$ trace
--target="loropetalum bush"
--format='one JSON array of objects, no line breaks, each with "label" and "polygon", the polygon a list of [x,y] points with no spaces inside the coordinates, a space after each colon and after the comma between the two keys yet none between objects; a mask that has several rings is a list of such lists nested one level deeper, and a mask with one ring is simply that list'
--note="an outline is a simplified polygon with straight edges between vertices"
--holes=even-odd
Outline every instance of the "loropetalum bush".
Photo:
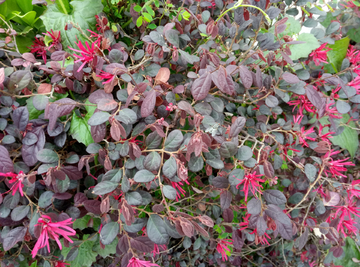
[{"label": "loropetalum bush", "polygon": [[[99,0],[71,0],[72,11],[59,21],[63,0],[49,6],[41,17],[47,32],[36,38],[28,53],[18,54],[16,45],[10,45],[17,33],[5,19],[1,32],[7,35],[0,70],[1,103],[0,188],[1,266],[194,266],[357,266],[360,258],[357,243],[360,226],[359,146],[360,52],[352,40],[359,39],[359,2],[322,3],[318,1],[287,1],[250,0],[237,2],[217,0],[213,1],[154,2],[131,6],[128,14],[132,20],[125,34],[112,28]],[[145,13],[152,7],[155,29],[149,29]]]}]

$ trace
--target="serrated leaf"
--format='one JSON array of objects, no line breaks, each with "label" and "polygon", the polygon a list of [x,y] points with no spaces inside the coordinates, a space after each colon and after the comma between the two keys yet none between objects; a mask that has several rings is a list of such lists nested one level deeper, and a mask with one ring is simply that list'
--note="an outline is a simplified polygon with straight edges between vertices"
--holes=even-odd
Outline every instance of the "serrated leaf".
[{"label": "serrated leaf", "polygon": [[[85,267],[83,266],[89,267],[94,263],[92,262],[96,262],[96,258],[99,254],[94,251],[93,252],[94,241],[86,239],[90,236],[88,235],[84,235],[83,238],[83,242],[81,242],[78,248],[79,250],[77,257],[72,261],[71,262],[71,266],[74,267]],[[66,247],[63,245],[62,248],[61,253],[65,259],[72,248],[73,247]],[[61,241],[62,241],[63,244],[63,238]]]},{"label": "serrated leaf", "polygon": [[90,33],[86,31],[86,29],[95,30],[96,21],[95,17],[103,7],[101,0],[75,0],[70,2],[72,7],[72,11],[68,14],[64,13],[64,9],[59,8],[59,5],[54,4],[48,5],[47,9],[44,14],[40,17],[43,21],[46,31],[50,31],[51,29],[55,31],[61,31],[61,37],[63,49],[69,52],[73,52],[67,47],[78,48],[75,43],[79,40],[85,44],[86,37],[73,27],[71,30],[65,30],[65,27],[70,21],[79,26],[85,33],[85,34],[90,35]]},{"label": "serrated leaf", "polygon": [[320,44],[313,34],[307,33],[303,33],[298,36],[297,41],[302,41],[306,43],[290,45],[291,54],[290,57],[292,60],[296,60],[300,58],[307,58],[310,53],[314,50],[321,46],[320,45]]}]

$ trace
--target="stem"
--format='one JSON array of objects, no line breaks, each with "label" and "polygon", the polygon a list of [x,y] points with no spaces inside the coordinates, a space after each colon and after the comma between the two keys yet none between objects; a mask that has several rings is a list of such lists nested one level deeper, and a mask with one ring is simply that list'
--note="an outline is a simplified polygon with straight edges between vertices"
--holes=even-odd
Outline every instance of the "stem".
[{"label": "stem", "polygon": [[239,0],[234,6],[227,10],[218,17],[218,19],[214,22],[217,22],[226,14],[230,11],[238,8],[239,7],[249,7],[257,9],[262,13],[268,22],[269,23],[271,23],[271,21],[269,17],[265,12],[266,11],[264,11],[258,7],[251,5],[241,5],[243,1],[244,0]]}]

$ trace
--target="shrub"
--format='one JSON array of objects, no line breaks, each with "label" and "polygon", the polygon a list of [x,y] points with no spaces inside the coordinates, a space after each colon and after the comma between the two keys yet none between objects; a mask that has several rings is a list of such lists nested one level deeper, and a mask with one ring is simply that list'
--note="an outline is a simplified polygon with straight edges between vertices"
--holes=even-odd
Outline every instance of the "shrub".
[{"label": "shrub", "polygon": [[[357,239],[360,227],[359,149],[360,53],[355,43],[359,40],[359,3],[355,1],[330,2],[297,0],[197,1],[150,1],[137,3],[93,0],[50,1],[0,1],[2,45],[0,76],[0,127],[1,131],[0,160],[0,253],[2,266],[260,266],[355,266],[360,261]],[[25,40],[34,42],[27,46]]]}]

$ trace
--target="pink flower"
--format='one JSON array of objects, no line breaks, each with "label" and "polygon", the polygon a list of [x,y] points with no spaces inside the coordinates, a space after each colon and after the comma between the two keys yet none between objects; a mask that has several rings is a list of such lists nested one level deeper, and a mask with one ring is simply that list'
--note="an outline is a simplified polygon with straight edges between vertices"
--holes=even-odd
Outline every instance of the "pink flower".
[{"label": "pink flower", "polygon": [[[319,66],[321,62],[324,63],[329,63],[325,60],[327,60],[327,52],[333,49],[326,47],[327,43],[324,43],[318,48],[313,51],[310,55],[310,56],[314,62],[316,66]],[[323,50],[324,49],[326,50]]]},{"label": "pink flower", "polygon": [[241,181],[236,187],[239,188],[240,185],[243,184],[243,190],[242,190],[245,194],[245,201],[247,201],[248,193],[250,189],[251,191],[256,198],[255,193],[256,191],[262,194],[261,190],[258,188],[264,188],[257,182],[264,182],[266,181],[258,178],[259,177],[264,176],[262,175],[256,175],[256,170],[255,172],[251,174],[252,173],[247,174],[243,179],[237,179]]},{"label": "pink flower", "polygon": [[166,108],[166,110],[171,112],[172,111],[178,108],[177,107],[176,105],[173,105],[173,103],[169,103],[169,104]]},{"label": "pink flower", "polygon": [[271,240],[270,236],[265,232],[264,235],[260,236],[258,235],[257,230],[256,228],[254,231],[249,234],[255,234],[255,244],[259,244],[260,243],[263,245],[270,245],[270,243],[268,241],[269,238]]},{"label": "pink flower", "polygon": [[360,198],[360,190],[355,188],[355,186],[358,186],[359,188],[360,180],[356,180],[354,181],[353,181],[347,190],[348,194],[350,199],[354,197],[355,195],[358,198]]},{"label": "pink flower", "polygon": [[[154,257],[160,253],[160,247],[162,252],[163,251],[167,249],[167,246],[165,245],[160,245],[154,244],[154,250],[150,253],[153,253],[153,257]],[[145,252],[144,254],[146,254]]]},{"label": "pink flower", "polygon": [[21,196],[25,196],[24,195],[22,188],[25,186],[22,184],[25,177],[26,177],[24,173],[21,171],[20,170],[19,174],[11,173],[13,172],[4,173],[0,173],[0,176],[12,177],[11,178],[9,181],[10,184],[14,184],[9,191],[12,190],[12,195],[16,195],[14,194],[19,190]]},{"label": "pink flower", "polygon": [[134,257],[131,260],[130,258],[129,265],[128,263],[127,267],[146,267],[155,266],[159,266],[159,265],[149,262],[150,261],[145,261],[138,259]]},{"label": "pink flower", "polygon": [[224,261],[228,259],[226,252],[226,251],[230,252],[230,248],[229,250],[228,245],[232,245],[232,243],[233,243],[231,239],[222,239],[224,240],[220,240],[216,248],[217,252],[219,252],[222,256],[222,260]]},{"label": "pink flower", "polygon": [[290,106],[294,106],[293,111],[295,110],[296,106],[299,106],[299,110],[301,116],[302,115],[304,109],[310,113],[315,113],[316,109],[313,105],[308,99],[307,97],[303,95],[299,95],[296,100],[289,101],[288,103]]},{"label": "pink flower", "polygon": [[[347,85],[350,86],[351,86],[355,88],[357,92],[357,94],[360,94],[360,76],[358,76]],[[360,59],[359,60],[360,62]]]},{"label": "pink flower", "polygon": [[336,212],[335,213],[334,217],[337,217],[339,214],[339,220],[338,224],[337,231],[341,231],[344,235],[346,237],[345,230],[356,234],[357,230],[357,229],[352,226],[357,223],[353,220],[352,215],[356,216],[360,218],[360,207],[356,207],[356,200],[352,200],[349,196],[346,202],[348,202],[343,206],[335,206],[333,207],[338,208]]},{"label": "pink flower", "polygon": [[[183,181],[181,181],[179,182],[171,182],[172,187],[175,189],[176,189],[177,197],[176,195],[176,200],[177,202],[180,197],[181,199],[181,195],[184,196],[185,196],[186,191],[180,186],[183,186]],[[184,180],[185,183],[189,184],[190,183],[186,180]]]},{"label": "pink flower", "polygon": [[342,117],[341,115],[337,110],[337,109],[335,105],[335,101],[332,101],[328,104],[326,104],[325,109],[325,115],[327,115],[334,118],[339,119],[343,118]]},{"label": "pink flower", "polygon": [[79,43],[76,43],[80,50],[74,49],[70,47],[68,48],[70,49],[81,54],[81,56],[80,56],[76,54],[73,55],[79,59],[74,62],[83,62],[83,63],[78,70],[78,72],[82,70],[86,63],[89,63],[93,61],[96,56],[96,54],[97,46],[99,45],[98,41],[92,43],[91,48],[89,45],[87,41],[85,41],[86,48],[80,40]]},{"label": "pink flower", "polygon": [[238,229],[240,230],[243,230],[247,228],[249,223],[249,219],[251,215],[252,214],[248,214],[248,212],[244,218],[244,222],[240,223],[239,226],[243,228]]},{"label": "pink flower", "polygon": [[29,47],[31,53],[37,54],[37,56],[41,56],[45,64],[46,64],[46,58],[47,48],[43,40],[41,40],[35,37],[35,40],[31,46],[32,47]]},{"label": "pink flower", "polygon": [[46,34],[45,32],[44,34],[52,39],[52,43],[51,44],[48,48],[48,50],[53,47],[55,47],[57,51],[62,49],[61,40],[61,33],[60,31],[56,31],[54,32],[51,28],[51,33],[49,30]]},{"label": "pink flower", "polygon": [[300,134],[298,131],[298,135],[300,143],[304,146],[307,147],[309,146],[307,142],[306,143],[306,139],[313,141],[317,140],[316,139],[308,136],[310,134],[315,133],[314,128],[314,127],[311,128],[307,130],[306,131],[304,126],[303,128],[302,126]]},{"label": "pink flower", "polygon": [[329,132],[324,134],[322,133],[323,131],[323,127],[320,123],[319,126],[319,133],[318,135],[321,140],[326,142],[329,143],[330,143],[329,139],[327,138],[332,138],[332,136],[331,135],[336,133],[334,132],[330,132],[329,130]]},{"label": "pink flower", "polygon": [[106,84],[110,83],[115,79],[116,75],[117,74],[111,74],[107,72],[101,70],[99,75],[95,75],[98,77],[104,80],[108,80],[102,83],[102,84]]},{"label": "pink flower", "polygon": [[322,159],[324,163],[327,167],[329,169],[325,170],[325,174],[328,175],[328,173],[330,173],[334,176],[338,176],[345,177],[347,176],[339,172],[343,172],[347,170],[348,169],[344,167],[347,166],[354,166],[356,165],[351,162],[344,162],[349,159],[349,157],[344,159],[336,160],[332,159],[331,156],[335,155],[340,153],[340,151],[334,151],[332,150],[328,152],[322,158]]},{"label": "pink flower", "polygon": [[50,252],[49,238],[54,239],[57,243],[61,251],[62,248],[61,243],[59,239],[59,235],[61,235],[72,244],[74,242],[68,237],[75,235],[76,231],[66,225],[72,225],[71,217],[63,221],[57,222],[52,222],[52,218],[46,215],[42,215],[38,220],[38,224],[34,225],[41,227],[41,232],[32,252],[32,257],[35,257],[39,249],[46,247],[48,248],[48,252]]},{"label": "pink flower", "polygon": [[351,45],[350,45],[348,50],[347,51],[347,55],[345,56],[349,59],[350,63],[355,64],[360,61],[360,57],[359,50],[355,49],[355,47]]},{"label": "pink flower", "polygon": [[70,264],[69,263],[65,263],[62,261],[58,261],[55,263],[55,267],[63,267],[70,266]]}]

